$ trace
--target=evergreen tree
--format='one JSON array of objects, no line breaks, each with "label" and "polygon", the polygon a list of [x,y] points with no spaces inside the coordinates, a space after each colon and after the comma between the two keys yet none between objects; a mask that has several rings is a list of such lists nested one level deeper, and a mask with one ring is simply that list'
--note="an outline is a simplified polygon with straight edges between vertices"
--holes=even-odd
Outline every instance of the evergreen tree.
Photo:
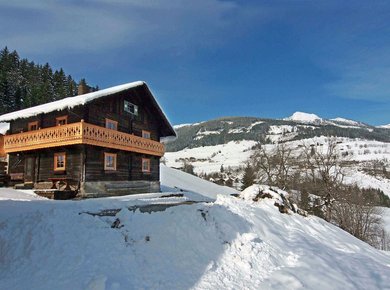
[{"label": "evergreen tree", "polygon": [[242,185],[241,189],[243,190],[248,187],[254,184],[255,180],[255,173],[253,167],[248,163],[245,168],[244,170],[244,174],[242,180]]},{"label": "evergreen tree", "polygon": [[[77,95],[77,86],[71,75],[66,75],[62,68],[54,72],[48,63],[42,66],[26,59],[20,59],[16,51],[10,52],[6,46],[4,49],[0,50],[0,115],[9,112],[68,97]],[[92,91],[98,90],[97,85]]]}]

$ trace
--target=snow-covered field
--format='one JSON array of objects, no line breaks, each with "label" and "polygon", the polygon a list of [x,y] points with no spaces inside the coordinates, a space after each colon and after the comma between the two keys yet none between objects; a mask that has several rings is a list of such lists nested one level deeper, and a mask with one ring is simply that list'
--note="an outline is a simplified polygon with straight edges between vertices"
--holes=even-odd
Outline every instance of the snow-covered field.
[{"label": "snow-covered field", "polygon": [[[181,191],[185,197],[158,198],[162,193],[75,201],[56,201],[39,198],[28,192],[0,188],[0,289],[208,289],[390,289],[390,257],[360,241],[336,227],[316,217],[303,217],[296,214],[280,214],[271,198],[257,202],[230,197],[228,189],[207,183],[192,176],[162,166],[162,178],[163,188],[168,191],[188,190],[192,192]],[[137,205],[142,206],[158,203],[162,204],[203,199],[210,201],[216,198],[215,202],[188,204],[168,208],[164,211],[145,213],[127,208]],[[85,212],[96,212],[108,209],[121,209],[115,216],[93,216]],[[117,228],[110,227],[117,218],[121,221]]]},{"label": "snow-covered field", "polygon": [[164,156],[165,157],[167,166],[177,168],[182,167],[184,160],[190,160],[190,162],[194,167],[195,173],[199,174],[202,173],[218,172],[222,165],[226,168],[230,166],[235,168],[241,165],[244,165],[252,153],[251,149],[257,142],[250,140],[245,140],[243,141],[232,141],[226,144],[200,147],[190,149],[186,149],[176,152],[166,152]]}]

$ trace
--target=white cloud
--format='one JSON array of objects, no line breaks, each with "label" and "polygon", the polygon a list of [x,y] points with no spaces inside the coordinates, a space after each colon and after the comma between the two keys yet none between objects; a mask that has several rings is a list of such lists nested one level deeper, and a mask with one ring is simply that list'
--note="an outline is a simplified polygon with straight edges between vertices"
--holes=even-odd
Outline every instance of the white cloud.
[{"label": "white cloud", "polygon": [[[153,45],[158,46],[180,46],[186,48],[208,45],[223,40],[223,36],[240,26],[239,15],[246,12],[234,3],[226,1],[208,0],[189,1],[181,0],[166,1],[104,0],[75,2],[71,1],[41,1],[16,0],[0,4],[0,26],[9,28],[0,31],[1,42],[13,49],[22,49],[31,53],[36,53],[40,51],[51,52],[60,52],[61,50],[88,51],[94,52],[124,46],[136,46],[149,48]],[[26,14],[36,15],[35,19],[23,19]],[[19,18],[15,21],[15,16]]]}]

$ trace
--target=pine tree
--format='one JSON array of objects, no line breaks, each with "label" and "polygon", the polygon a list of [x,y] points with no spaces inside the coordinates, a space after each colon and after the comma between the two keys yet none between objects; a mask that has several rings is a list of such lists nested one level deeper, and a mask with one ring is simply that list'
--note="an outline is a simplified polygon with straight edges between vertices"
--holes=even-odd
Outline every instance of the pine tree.
[{"label": "pine tree", "polygon": [[253,167],[248,163],[245,168],[244,170],[244,174],[242,180],[242,185],[241,189],[243,190],[248,187],[254,184],[255,180],[255,173]]},{"label": "pine tree", "polygon": [[[62,68],[54,72],[48,63],[42,66],[26,59],[20,59],[16,51],[10,52],[6,46],[4,49],[0,50],[0,115],[9,112],[68,97],[77,95],[77,86],[71,75],[66,75]],[[97,85],[92,91],[98,90]]]}]

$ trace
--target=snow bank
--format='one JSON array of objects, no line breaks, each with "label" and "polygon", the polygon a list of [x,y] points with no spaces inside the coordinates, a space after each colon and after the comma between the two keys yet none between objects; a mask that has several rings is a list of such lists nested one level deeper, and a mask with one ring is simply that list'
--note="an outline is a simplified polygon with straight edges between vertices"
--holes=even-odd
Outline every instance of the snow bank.
[{"label": "snow bank", "polygon": [[[19,201],[6,200],[0,201],[0,289],[201,289],[387,289],[390,282],[390,268],[389,257],[334,226],[316,217],[305,218],[295,214],[280,214],[270,198],[257,202],[219,195],[215,203],[203,203],[171,207],[162,212],[142,213],[126,209],[145,200],[98,199],[81,201],[51,201],[47,200]],[[121,209],[116,216],[93,216],[84,212],[113,208],[113,205]],[[116,218],[121,221],[117,229],[111,227]]]},{"label": "snow bank", "polygon": [[220,186],[216,184],[178,170],[162,165],[160,167],[162,190],[165,191],[187,191],[201,195],[211,200],[215,200],[218,194],[227,195],[238,193],[238,191],[232,188],[224,186]]}]

